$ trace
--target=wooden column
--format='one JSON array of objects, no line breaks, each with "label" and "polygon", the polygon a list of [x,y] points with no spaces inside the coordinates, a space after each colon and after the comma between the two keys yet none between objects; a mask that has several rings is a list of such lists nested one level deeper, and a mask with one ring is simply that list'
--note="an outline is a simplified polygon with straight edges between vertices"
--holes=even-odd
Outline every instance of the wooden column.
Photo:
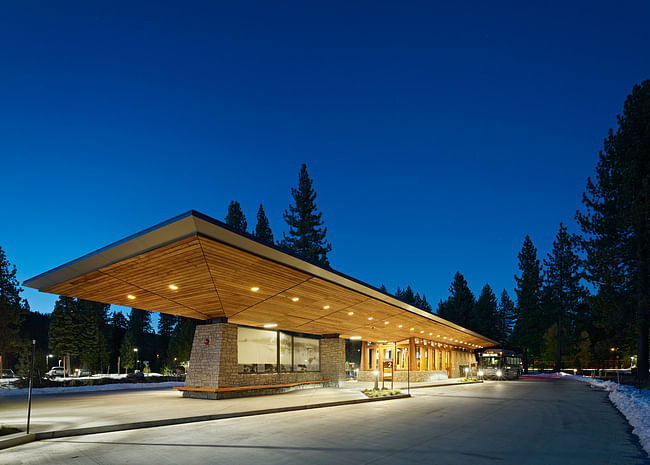
[{"label": "wooden column", "polygon": [[377,351],[378,349],[379,356],[378,365],[377,369],[378,369],[380,373],[380,378],[379,378],[383,383],[384,375],[383,365],[384,351],[383,346],[378,346]]},{"label": "wooden column", "polygon": [[415,340],[413,337],[409,339],[409,361],[410,371],[417,371],[417,366],[416,349]]},{"label": "wooden column", "polygon": [[421,343],[419,347],[420,357],[420,367],[419,371],[426,371],[424,354],[425,350],[426,350],[422,340],[421,339]]},{"label": "wooden column", "polygon": [[430,371],[434,370],[434,352],[433,347],[429,345],[428,348],[428,368],[427,366],[428,371]]},{"label": "wooden column", "polygon": [[368,350],[367,343],[366,341],[362,341],[361,356],[361,365],[360,370],[363,371],[367,371],[369,370],[368,365]]}]

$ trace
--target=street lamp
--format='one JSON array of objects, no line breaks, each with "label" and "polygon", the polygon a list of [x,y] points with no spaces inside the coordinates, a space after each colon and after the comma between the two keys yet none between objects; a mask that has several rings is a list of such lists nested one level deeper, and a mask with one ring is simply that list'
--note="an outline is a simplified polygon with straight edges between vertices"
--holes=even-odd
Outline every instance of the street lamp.
[{"label": "street lamp", "polygon": [[374,389],[377,390],[378,390],[378,386],[379,372],[378,370],[374,370],[373,373],[375,377],[374,384]]},{"label": "street lamp", "polygon": [[49,354],[47,355],[46,356],[46,369],[49,369],[49,359],[54,356],[53,354]]},{"label": "street lamp", "polygon": [[139,359],[138,361],[138,348],[134,348],[133,351],[135,352],[136,364],[135,370],[136,368],[136,371],[139,367],[138,366]]}]

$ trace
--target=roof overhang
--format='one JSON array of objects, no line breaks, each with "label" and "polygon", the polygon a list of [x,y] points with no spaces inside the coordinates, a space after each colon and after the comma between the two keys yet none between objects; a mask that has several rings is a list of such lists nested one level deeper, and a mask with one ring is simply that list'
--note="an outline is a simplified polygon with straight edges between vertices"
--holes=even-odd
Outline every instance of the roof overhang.
[{"label": "roof overhang", "polygon": [[25,281],[23,285],[44,292],[207,320],[226,317],[232,323],[262,327],[266,324],[276,324],[279,329],[314,334],[339,334],[343,337],[360,337],[368,341],[399,341],[413,336],[467,348],[475,348],[496,345],[495,341],[401,301],[369,285],[338,272],[314,264],[275,246],[262,242],[248,234],[235,231],[219,221],[193,210]]}]

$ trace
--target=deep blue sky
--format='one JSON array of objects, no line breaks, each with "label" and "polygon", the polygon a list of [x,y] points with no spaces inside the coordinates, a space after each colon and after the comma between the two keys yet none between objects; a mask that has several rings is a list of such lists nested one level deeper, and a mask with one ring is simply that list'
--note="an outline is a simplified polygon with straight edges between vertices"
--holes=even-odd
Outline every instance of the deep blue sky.
[{"label": "deep blue sky", "polygon": [[[445,296],[454,272],[462,271],[476,295],[487,281],[499,293],[504,287],[513,295],[516,255],[527,232],[542,255],[548,252],[561,220],[575,230],[573,218],[588,176],[592,176],[602,142],[633,85],[650,77],[650,2],[590,2],[499,3],[489,2],[404,3],[360,2],[245,2],[67,2],[4,2],[0,7],[0,175],[3,183],[0,240],[21,281],[192,208],[222,220],[231,199],[240,201],[253,228],[258,205],[262,201],[277,238],[286,227],[281,219],[302,162],[307,163],[333,249],[329,259],[334,268],[374,285],[413,286],[434,305]],[[56,297],[24,290],[33,310],[50,312]]]}]

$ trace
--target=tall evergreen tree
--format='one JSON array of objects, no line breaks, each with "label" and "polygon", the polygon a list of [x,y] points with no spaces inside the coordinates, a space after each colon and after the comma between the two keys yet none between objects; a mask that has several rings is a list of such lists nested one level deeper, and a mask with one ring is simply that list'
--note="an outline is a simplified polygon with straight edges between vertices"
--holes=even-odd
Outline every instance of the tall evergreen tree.
[{"label": "tall evergreen tree", "polygon": [[82,329],[79,333],[79,354],[82,367],[87,368],[95,372],[101,372],[107,367],[109,358],[106,335],[108,324],[108,311],[110,306],[106,304],[78,299],[77,301],[78,321]]},{"label": "tall evergreen tree", "polygon": [[254,234],[257,238],[268,243],[273,244],[274,238],[270,226],[269,221],[264,211],[261,202],[257,214],[257,221],[255,229]]},{"label": "tall evergreen tree", "polygon": [[164,313],[160,313],[158,323],[158,334],[165,337],[170,337],[172,334],[175,326],[177,322],[177,319],[175,315]]},{"label": "tall evergreen tree", "polygon": [[125,336],[128,329],[128,320],[120,311],[114,311],[111,316],[110,331],[110,355],[111,365],[117,369],[117,360],[120,355],[120,350]]},{"label": "tall evergreen tree", "polygon": [[120,347],[120,368],[125,370],[125,372],[131,369],[136,367],[137,354],[135,350],[136,346],[133,334],[128,330],[125,336]]},{"label": "tall evergreen tree", "polygon": [[132,308],[129,317],[128,330],[134,335],[134,342],[137,344],[142,344],[143,340],[143,335],[152,333],[153,329],[151,323],[151,312],[146,310]]},{"label": "tall evergreen tree", "polygon": [[515,317],[515,305],[509,296],[506,290],[504,289],[501,294],[498,305],[499,325],[501,338],[497,340],[505,345],[507,340],[509,339],[511,335]]},{"label": "tall evergreen tree", "polygon": [[[541,312],[542,271],[540,263],[537,257],[537,250],[527,234],[518,257],[519,261],[518,265],[521,275],[515,275],[517,300],[516,316],[512,339],[514,344],[521,347],[526,361],[528,352],[538,355],[541,353],[543,345],[543,335],[547,327],[546,322]],[[527,363],[523,368],[527,369]]]},{"label": "tall evergreen tree", "polygon": [[318,212],[315,200],[316,194],[312,187],[312,181],[308,175],[306,165],[302,164],[299,176],[298,188],[292,188],[291,192],[295,205],[291,205],[282,215],[289,227],[289,234],[283,233],[284,237],[280,245],[285,248],[296,253],[306,259],[326,267],[330,266],[327,254],[333,249],[326,239],[327,227],[323,227],[322,212]]},{"label": "tall evergreen tree", "polygon": [[229,205],[227,214],[225,218],[225,223],[232,228],[241,231],[246,232],[247,228],[247,222],[244,214],[239,203],[239,202],[232,200]]},{"label": "tall evergreen tree", "polygon": [[474,296],[468,286],[468,284],[464,277],[460,272],[456,273],[449,289],[450,297],[445,301],[441,300],[438,306],[437,313],[441,317],[465,327],[469,327],[471,313],[475,304]]},{"label": "tall evergreen tree", "polygon": [[556,327],[556,336],[555,363],[554,368],[557,372],[562,369],[561,364],[565,341],[575,327],[574,323],[580,306],[587,293],[581,283],[582,275],[581,262],[576,252],[578,246],[576,237],[569,234],[566,227],[560,222],[560,229],[553,243],[552,250],[544,260],[545,270],[545,304],[551,308],[546,308],[544,313],[553,319]]},{"label": "tall evergreen tree", "polygon": [[183,362],[189,361],[190,358],[196,323],[196,321],[190,318],[186,318],[180,317],[169,343],[168,352],[168,365],[175,366]]},{"label": "tall evergreen tree", "polygon": [[7,259],[4,251],[0,248],[0,369],[4,368],[9,354],[15,354],[20,350],[22,337],[21,339],[20,330],[26,314],[25,308],[26,302],[20,296],[21,289],[16,278],[16,267],[11,265]]},{"label": "tall evergreen tree", "polygon": [[64,296],[59,296],[52,313],[51,321],[49,331],[49,342],[50,348],[54,354],[63,358],[64,362],[64,370],[69,373],[71,368],[70,365],[70,358],[79,355],[81,327],[79,323],[77,308],[77,302],[72,298]]},{"label": "tall evergreen tree", "polygon": [[625,101],[622,115],[617,116],[618,126],[615,133],[611,128],[597,163],[595,183],[589,178],[583,195],[584,213],[577,212],[577,218],[583,231],[587,236],[583,243],[587,256],[589,279],[599,287],[599,297],[602,291],[605,298],[615,297],[621,303],[620,308],[622,312],[629,308],[629,314],[619,312],[618,319],[632,317],[635,324],[637,343],[637,363],[640,382],[648,383],[649,357],[648,347],[650,320],[650,107],[650,79],[635,87]]},{"label": "tall evergreen tree", "polygon": [[[432,312],[431,306],[426,299],[425,295],[420,296],[418,292],[414,293],[409,284],[407,288],[401,289],[403,288],[398,287],[395,293],[395,297],[407,303],[425,311]],[[385,287],[384,288],[384,292],[386,292]]]},{"label": "tall evergreen tree", "polygon": [[494,293],[490,286],[486,283],[482,290],[470,315],[470,321],[468,327],[473,330],[489,338],[496,340],[500,340],[501,338],[497,308],[497,301]]}]

